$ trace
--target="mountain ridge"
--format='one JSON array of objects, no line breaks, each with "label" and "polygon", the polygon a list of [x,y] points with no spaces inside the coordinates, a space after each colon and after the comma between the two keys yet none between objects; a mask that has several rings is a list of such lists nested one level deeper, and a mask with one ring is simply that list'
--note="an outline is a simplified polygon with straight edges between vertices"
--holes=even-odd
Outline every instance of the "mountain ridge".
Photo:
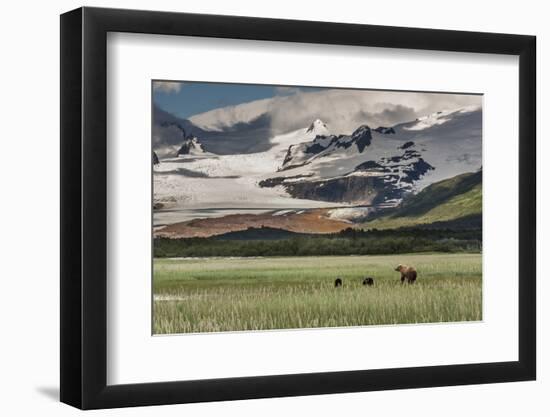
[{"label": "mountain ridge", "polygon": [[405,200],[396,208],[376,214],[371,219],[357,226],[368,228],[397,228],[433,224],[442,224],[463,223],[463,227],[469,224],[474,228],[481,227],[482,219],[482,169],[478,171],[463,174],[431,184],[417,194],[412,196]]},{"label": "mountain ridge", "polygon": [[328,124],[318,119],[300,129],[269,137],[269,146],[264,151],[226,154],[190,152],[195,144],[192,138],[182,144],[182,128],[186,133],[184,137],[197,137],[200,144],[206,143],[203,135],[215,134],[204,147],[212,152],[210,145],[231,132],[202,132],[184,124],[175,128],[173,119],[155,120],[155,126],[171,136],[173,143],[169,155],[173,156],[186,145],[177,158],[168,158],[153,147],[160,163],[154,166],[154,200],[172,211],[155,213],[155,224],[175,223],[187,218],[185,211],[225,207],[236,209],[250,207],[261,209],[284,209],[290,207],[308,209],[331,207],[370,206],[377,209],[396,207],[431,184],[478,168],[481,164],[481,110],[456,109],[393,126],[380,126],[374,129],[362,123],[350,134],[331,135]]}]

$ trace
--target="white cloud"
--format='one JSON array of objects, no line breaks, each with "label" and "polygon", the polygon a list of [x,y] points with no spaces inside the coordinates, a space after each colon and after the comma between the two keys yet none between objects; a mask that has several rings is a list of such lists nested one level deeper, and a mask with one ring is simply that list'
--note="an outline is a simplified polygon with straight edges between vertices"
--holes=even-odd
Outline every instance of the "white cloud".
[{"label": "white cloud", "polygon": [[190,120],[203,128],[213,130],[221,130],[240,122],[249,122],[266,112],[270,117],[272,130],[277,134],[306,126],[315,118],[319,118],[326,122],[333,133],[349,133],[361,124],[368,124],[372,127],[393,125],[404,122],[438,111],[456,109],[468,106],[481,106],[481,96],[471,95],[427,93],[361,90],[328,89],[314,92],[297,91],[293,94],[275,97],[212,110],[204,113],[192,116]]},{"label": "white cloud", "polygon": [[153,83],[153,87],[154,91],[156,91],[167,94],[176,93],[178,93],[181,89],[183,83],[182,82],[160,81],[154,81]]},{"label": "white cloud", "polygon": [[240,122],[246,123],[269,111],[272,108],[277,106],[280,97],[263,99],[237,105],[229,106],[216,109],[190,117],[190,120],[198,126],[208,130],[221,130]]},{"label": "white cloud", "polygon": [[298,87],[279,86],[274,88],[277,95],[286,96],[298,93],[301,91]]}]

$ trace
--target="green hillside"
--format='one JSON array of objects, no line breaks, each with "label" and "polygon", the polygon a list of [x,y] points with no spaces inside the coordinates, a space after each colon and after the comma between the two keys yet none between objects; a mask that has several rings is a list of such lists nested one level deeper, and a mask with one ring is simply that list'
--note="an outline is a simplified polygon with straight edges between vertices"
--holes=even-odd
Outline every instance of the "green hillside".
[{"label": "green hillside", "polygon": [[472,224],[472,226],[481,224],[482,204],[482,171],[462,174],[430,185],[416,195],[403,202],[401,206],[391,212],[382,215],[358,226],[358,227],[368,229],[376,228],[381,229],[398,228],[441,223],[442,226],[446,224],[460,223],[463,227]]}]

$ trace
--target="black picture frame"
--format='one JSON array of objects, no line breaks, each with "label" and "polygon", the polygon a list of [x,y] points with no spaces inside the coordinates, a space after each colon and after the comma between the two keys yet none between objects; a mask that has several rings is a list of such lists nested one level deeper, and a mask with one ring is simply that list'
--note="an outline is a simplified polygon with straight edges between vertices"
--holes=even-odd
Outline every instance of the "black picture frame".
[{"label": "black picture frame", "polygon": [[[61,401],[82,409],[89,409],[291,396],[533,380],[536,376],[536,75],[536,38],[532,36],[288,20],[83,7],[61,15],[61,313]],[[514,55],[519,56],[519,312],[519,361],[405,368],[263,376],[107,386],[107,284],[107,182],[106,41],[108,32],[120,32],[328,44]]]}]

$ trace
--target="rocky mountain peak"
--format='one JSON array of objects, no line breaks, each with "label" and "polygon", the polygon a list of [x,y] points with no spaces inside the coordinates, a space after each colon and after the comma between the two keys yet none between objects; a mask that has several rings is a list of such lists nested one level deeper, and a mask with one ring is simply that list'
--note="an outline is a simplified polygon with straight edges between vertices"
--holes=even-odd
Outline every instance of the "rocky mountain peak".
[{"label": "rocky mountain peak", "polygon": [[322,120],[318,119],[315,119],[310,125],[306,131],[306,133],[313,133],[316,135],[328,135],[329,131],[327,125]]},{"label": "rocky mountain peak", "polygon": [[360,153],[362,153],[365,147],[369,146],[372,140],[372,135],[370,127],[366,125],[362,125],[354,131],[351,136],[351,140],[355,143]]},{"label": "rocky mountain peak", "polygon": [[382,134],[394,134],[396,133],[393,127],[388,127],[380,126],[374,129],[372,129],[376,132]]},{"label": "rocky mountain peak", "polygon": [[202,145],[199,141],[197,137],[193,135],[188,135],[184,140],[180,148],[177,153],[177,156],[193,154],[201,154],[205,152]]}]

